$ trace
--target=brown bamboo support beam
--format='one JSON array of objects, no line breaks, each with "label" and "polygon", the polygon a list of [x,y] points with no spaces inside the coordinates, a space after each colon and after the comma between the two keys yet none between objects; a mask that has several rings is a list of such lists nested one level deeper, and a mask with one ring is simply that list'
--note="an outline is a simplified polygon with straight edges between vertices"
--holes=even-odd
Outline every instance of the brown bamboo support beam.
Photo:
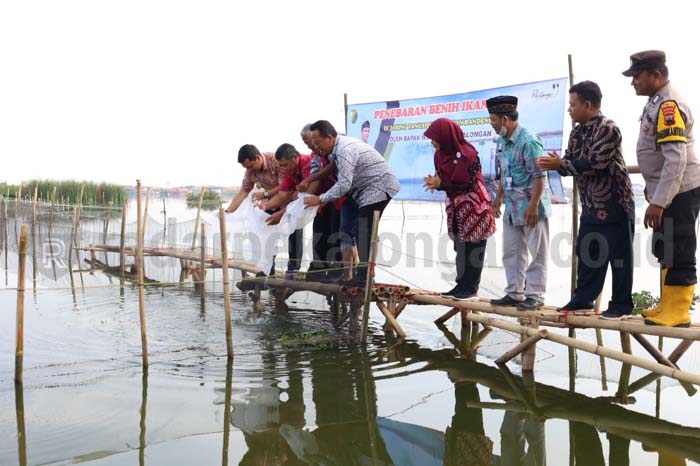
[{"label": "brown bamboo support beam", "polygon": [[400,337],[406,338],[405,332],[397,321],[393,315],[387,308],[382,301],[378,300],[377,299],[376,304],[379,309]]},{"label": "brown bamboo support beam", "polygon": [[126,219],[127,213],[127,204],[125,203],[122,210],[122,217],[120,233],[120,243],[119,247],[120,263],[120,275],[123,277],[125,274],[126,259],[125,250]]},{"label": "brown bamboo support beam", "polygon": [[694,326],[683,328],[644,325],[642,320],[629,320],[615,321],[600,319],[596,317],[569,315],[565,317],[560,314],[549,311],[519,311],[514,308],[492,306],[488,303],[468,301],[456,302],[451,299],[431,294],[412,294],[411,299],[418,304],[435,304],[460,308],[517,318],[533,316],[540,318],[540,325],[561,327],[563,323],[568,323],[568,326],[584,328],[599,328],[607,330],[614,330],[624,332],[668,337],[684,340],[700,340],[700,327]]},{"label": "brown bamboo support beam", "polygon": [[[536,359],[536,341],[534,343],[525,348],[521,356],[522,368],[523,371],[533,371]],[[530,317],[530,328],[537,329],[539,328],[539,319],[535,317]],[[528,337],[522,334],[521,339],[524,340]]]},{"label": "brown bamboo support beam", "polygon": [[[607,391],[608,390],[607,377],[606,363],[605,358],[601,356],[600,358],[601,378],[602,390]],[[600,346],[604,346],[603,341],[602,330],[598,328],[595,329],[596,339],[596,343]]]},{"label": "brown bamboo support beam", "polygon": [[[631,394],[645,387],[659,379],[660,375],[652,372],[652,373],[646,375],[629,385],[629,393]],[[683,340],[671,353],[667,359],[675,365],[695,341],[690,340]]]},{"label": "brown bamboo support beam", "polygon": [[[550,332],[546,339],[573,348],[594,354],[600,355],[658,373],[665,376],[679,380],[696,384],[700,384],[700,374],[695,374],[672,368],[625,353],[591,343],[577,340],[576,339]],[[520,334],[527,334],[529,337],[538,333],[535,329],[522,326],[503,320],[472,313],[469,313],[468,319]]]},{"label": "brown bamboo support beam", "polygon": [[262,285],[266,284],[270,288],[288,288],[297,291],[309,291],[325,295],[339,294],[342,297],[347,298],[353,296],[353,290],[343,285],[329,283],[307,282],[300,280],[287,280],[279,278],[250,277],[241,281],[254,285]]},{"label": "brown bamboo support beam", "polygon": [[[659,363],[673,368],[678,369],[678,366],[667,358],[642,335],[634,334],[633,336],[642,347]],[[681,385],[688,394],[689,396],[693,396],[698,390],[690,384],[685,382],[680,382]]]},{"label": "brown bamboo support beam", "polygon": [[398,304],[395,313],[395,317],[398,318],[405,308],[409,303],[408,299],[404,297],[403,299],[402,297]]},{"label": "brown bamboo support beam", "polygon": [[647,340],[644,336],[636,334],[632,335],[639,344],[658,362],[667,366],[677,368],[677,366],[666,358],[662,353]]},{"label": "brown bamboo support beam", "polygon": [[21,229],[19,246],[18,251],[18,276],[17,289],[16,312],[16,336],[15,359],[15,383],[21,384],[23,380],[23,363],[24,341],[24,326],[25,286],[26,257],[28,246],[28,230],[27,225],[22,225]]},{"label": "brown bamboo support beam", "polygon": [[142,223],[143,221],[142,217],[141,180],[137,180],[137,245],[135,262],[137,271],[137,280],[139,303],[139,309],[143,366],[145,369],[148,365],[147,332],[147,323],[145,309],[144,284],[143,256]]},{"label": "brown bamboo support beam", "polygon": [[366,277],[362,328],[362,344],[366,345],[368,329],[368,324],[371,298],[372,294],[372,287],[374,271],[374,265],[376,260],[378,245],[377,239],[380,216],[380,212],[375,210],[373,214],[373,224],[370,247],[369,262],[367,265],[367,273]]},{"label": "brown bamboo support beam", "polygon": [[228,265],[228,256],[226,231],[225,210],[220,207],[219,212],[221,245],[221,252],[222,268],[224,292],[224,306],[226,331],[227,355],[229,359],[233,358],[233,352],[232,329],[230,307],[230,291]]},{"label": "brown bamboo support beam", "polygon": [[477,334],[473,335],[470,344],[474,351],[476,351],[482,342],[486,339],[493,329],[490,327],[485,327]]},{"label": "brown bamboo support beam", "polygon": [[547,337],[548,333],[547,329],[539,329],[535,335],[527,337],[517,345],[510,350],[505,353],[500,357],[496,361],[497,364],[505,364],[511,360],[516,356],[520,354],[532,346],[542,339]]},{"label": "brown bamboo support beam", "polygon": [[461,311],[461,309],[454,307],[433,322],[437,325],[440,325],[445,323],[445,322]]}]

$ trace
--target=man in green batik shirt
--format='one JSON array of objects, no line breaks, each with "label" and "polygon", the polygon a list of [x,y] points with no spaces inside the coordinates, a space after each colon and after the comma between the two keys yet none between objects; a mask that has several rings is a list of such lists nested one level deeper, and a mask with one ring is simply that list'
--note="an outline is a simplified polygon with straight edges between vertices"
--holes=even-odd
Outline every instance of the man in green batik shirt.
[{"label": "man in green batik shirt", "polygon": [[[486,101],[492,127],[499,135],[497,146],[497,155],[500,172],[497,195],[493,205],[495,215],[499,218],[501,205],[505,200],[505,211],[503,217],[503,235],[504,251],[503,260],[507,280],[506,295],[502,298],[491,301],[494,306],[515,306],[520,310],[537,310],[544,304],[549,236],[550,199],[548,190],[546,173],[539,169],[536,162],[543,152],[542,141],[518,123],[517,96],[497,96]],[[528,252],[532,259],[528,263]]]}]

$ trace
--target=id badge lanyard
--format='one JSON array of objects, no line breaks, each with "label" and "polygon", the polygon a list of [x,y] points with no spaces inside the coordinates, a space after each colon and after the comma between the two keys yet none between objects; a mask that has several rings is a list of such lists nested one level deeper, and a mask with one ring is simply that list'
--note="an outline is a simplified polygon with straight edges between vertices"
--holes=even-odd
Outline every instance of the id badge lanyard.
[{"label": "id badge lanyard", "polygon": [[[504,163],[502,181],[503,179],[503,189],[507,191],[512,190],[513,186],[513,178],[511,174],[509,162],[507,155],[503,157]],[[499,143],[497,150],[499,153],[503,153],[503,146]]]}]

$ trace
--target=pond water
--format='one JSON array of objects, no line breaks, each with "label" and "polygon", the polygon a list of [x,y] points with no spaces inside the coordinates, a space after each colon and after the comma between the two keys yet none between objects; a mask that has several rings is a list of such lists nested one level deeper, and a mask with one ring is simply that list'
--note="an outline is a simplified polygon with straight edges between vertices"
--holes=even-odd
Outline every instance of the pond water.
[{"label": "pond water", "polygon": [[[604,380],[598,357],[577,351],[572,371],[568,349],[549,342],[539,344],[535,374],[522,376],[517,359],[504,370],[493,361],[519,341],[516,334],[495,330],[475,348],[469,344],[478,336],[454,318],[440,329],[432,322],[447,310],[437,306],[408,306],[399,321],[409,337],[402,341],[383,333],[381,313],[372,307],[368,345],[364,349],[346,327],[334,328],[325,298],[305,291],[290,296],[288,312],[276,311],[267,292],[262,292],[266,310],[258,316],[249,297],[234,288],[232,295],[234,359],[227,361],[221,274],[209,271],[203,294],[192,285],[190,277],[179,283],[179,260],[146,258],[146,276],[159,282],[145,287],[149,366],[142,368],[137,287],[101,272],[78,272],[77,260],[73,264],[73,283],[61,264],[46,262],[47,220],[43,214],[38,219],[35,275],[30,254],[26,294],[23,385],[13,384],[17,254],[12,221],[0,264],[5,289],[0,289],[0,423],[0,465],[417,465],[653,465],[698,464],[700,457],[700,405],[676,382],[664,378],[631,393],[619,379],[635,381],[647,373],[606,360]],[[439,204],[413,202],[390,204],[380,229],[384,238],[377,280],[439,291],[450,287],[454,266]],[[570,288],[566,236],[571,220],[569,206],[555,206],[550,228],[560,250],[549,261],[548,300],[551,305],[565,302]],[[171,230],[164,232],[155,212],[146,232],[150,242],[189,244],[195,212],[184,207],[184,200],[166,201]],[[483,297],[501,296],[504,285],[499,232],[490,241],[482,291]],[[638,257],[635,290],[658,292],[658,270],[644,256],[649,234],[637,229]],[[118,211],[109,225],[89,220],[79,233],[79,245],[97,244],[106,231],[112,245],[120,226]],[[56,218],[51,232],[61,248],[70,242],[70,215]],[[684,370],[700,372],[700,355],[694,346],[679,363]],[[204,214],[210,241],[216,243],[214,215]],[[606,346],[619,348],[618,334],[604,333]],[[97,258],[114,266],[118,255],[98,253]],[[578,338],[595,342],[593,331],[579,331]],[[126,229],[133,233],[133,208]],[[666,339],[665,352],[675,343]]]}]

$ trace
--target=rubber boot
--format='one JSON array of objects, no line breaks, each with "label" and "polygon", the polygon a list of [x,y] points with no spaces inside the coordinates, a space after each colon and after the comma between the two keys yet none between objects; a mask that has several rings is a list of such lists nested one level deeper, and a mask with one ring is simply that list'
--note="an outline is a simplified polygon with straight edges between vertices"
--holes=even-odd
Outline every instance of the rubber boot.
[{"label": "rubber boot", "polygon": [[656,317],[662,313],[664,306],[664,296],[667,291],[667,286],[665,283],[668,272],[668,268],[662,268],[661,273],[661,285],[662,283],[661,299],[657,306],[650,309],[646,309],[642,311],[642,315],[646,318]]},{"label": "rubber boot", "polygon": [[691,323],[689,312],[693,298],[695,285],[687,285],[683,286],[667,286],[662,296],[662,300],[666,303],[662,311],[658,316],[645,319],[645,324],[652,325],[658,325],[670,327],[688,327]]}]

